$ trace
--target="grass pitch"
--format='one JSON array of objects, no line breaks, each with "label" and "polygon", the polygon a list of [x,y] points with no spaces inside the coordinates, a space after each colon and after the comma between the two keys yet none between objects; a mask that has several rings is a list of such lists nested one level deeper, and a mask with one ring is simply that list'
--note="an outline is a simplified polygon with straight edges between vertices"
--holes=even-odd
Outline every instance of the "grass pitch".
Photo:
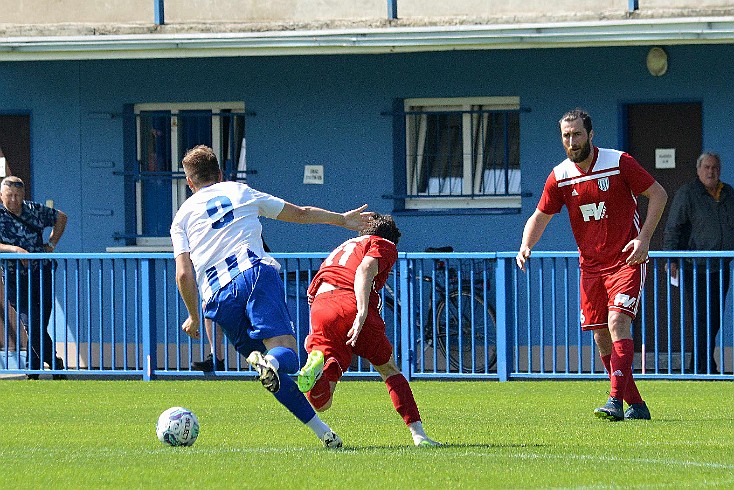
[{"label": "grass pitch", "polygon": [[[653,421],[608,422],[592,417],[593,409],[606,401],[608,382],[459,382],[417,381],[411,382],[428,435],[446,444],[439,448],[414,448],[408,430],[394,410],[382,381],[344,381],[338,387],[333,407],[322,416],[343,439],[346,447],[340,451],[325,450],[307,427],[301,425],[255,381],[34,381],[0,380],[0,488],[172,488],[389,489],[438,488],[734,488],[734,425],[730,411],[734,390],[730,382],[646,381],[638,382],[652,412]],[[167,448],[157,440],[154,428],[159,413],[178,404],[196,412],[202,431],[193,448]]]}]

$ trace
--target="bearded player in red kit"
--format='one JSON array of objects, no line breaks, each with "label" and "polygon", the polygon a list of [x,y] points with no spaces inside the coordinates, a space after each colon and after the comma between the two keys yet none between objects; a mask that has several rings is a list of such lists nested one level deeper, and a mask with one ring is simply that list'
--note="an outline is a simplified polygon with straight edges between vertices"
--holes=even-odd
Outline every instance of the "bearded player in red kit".
[{"label": "bearded player in red kit", "polygon": [[407,425],[416,446],[440,446],[425,434],[416,402],[409,384],[395,363],[392,346],[385,332],[385,324],[380,315],[380,297],[378,293],[386,283],[390,272],[397,259],[397,244],[401,234],[392,217],[374,213],[366,228],[360,231],[360,235],[341,244],[325,260],[309,286],[308,294],[311,305],[311,330],[305,341],[306,350],[309,354],[306,364],[299,372],[298,385],[316,411],[321,412],[330,408],[337,383],[351,363],[353,353],[369,361],[385,382],[394,407]]},{"label": "bearded player in red kit", "polygon": [[[650,413],[638,390],[632,374],[634,346],[631,334],[631,322],[636,316],[645,277],[650,240],[665,207],[667,194],[663,187],[627,153],[595,147],[592,143],[593,133],[591,118],[586,112],[576,109],[565,114],[559,122],[562,142],[568,158],[555,167],[548,177],[538,207],[525,225],[520,248],[516,258],[517,265],[524,271],[533,246],[538,242],[552,216],[560,211],[563,205],[567,207],[571,226],[580,254],[581,328],[585,331],[593,331],[594,339],[611,382],[610,396],[606,404],[593,412],[598,417],[614,421],[629,419],[650,419]],[[640,227],[636,196],[641,194],[649,199],[646,222]],[[630,407],[623,413],[623,401]]]}]

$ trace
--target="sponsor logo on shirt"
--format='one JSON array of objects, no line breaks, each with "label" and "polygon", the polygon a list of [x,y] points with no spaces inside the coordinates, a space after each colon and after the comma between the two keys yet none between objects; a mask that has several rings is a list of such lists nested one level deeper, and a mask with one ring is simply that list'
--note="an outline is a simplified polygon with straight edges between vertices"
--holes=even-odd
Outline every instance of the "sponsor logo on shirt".
[{"label": "sponsor logo on shirt", "polygon": [[579,206],[581,212],[583,217],[586,222],[590,221],[591,219],[598,220],[602,219],[606,217],[606,210],[605,203],[603,200],[602,202],[585,204]]}]

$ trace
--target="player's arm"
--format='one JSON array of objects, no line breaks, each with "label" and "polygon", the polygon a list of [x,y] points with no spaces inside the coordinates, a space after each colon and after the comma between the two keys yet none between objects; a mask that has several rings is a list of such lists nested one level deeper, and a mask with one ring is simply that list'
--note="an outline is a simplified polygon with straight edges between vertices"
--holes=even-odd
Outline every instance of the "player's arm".
[{"label": "player's arm", "polygon": [[367,317],[370,296],[375,278],[379,271],[379,263],[376,257],[365,256],[357,268],[355,276],[354,285],[355,294],[356,298],[357,312],[354,322],[347,335],[347,345],[355,346],[357,339]]},{"label": "player's arm", "polygon": [[626,244],[622,251],[632,250],[626,261],[628,265],[636,264],[645,262],[648,258],[649,246],[651,238],[659,222],[665,207],[667,200],[667,193],[663,187],[656,181],[646,190],[641,193],[650,200],[649,201],[646,219],[637,237]]},{"label": "player's arm", "polygon": [[305,224],[328,224],[336,226],[341,226],[351,230],[358,231],[366,227],[372,213],[366,212],[362,212],[367,208],[367,204],[353,210],[343,213],[338,213],[311,206],[298,206],[286,201],[283,208],[276,218],[277,219],[283,221]]},{"label": "player's arm", "polygon": [[531,216],[526,223],[523,233],[521,245],[516,258],[516,263],[521,270],[525,271],[525,263],[530,256],[532,247],[537,244],[553,215],[544,213],[536,208],[535,212]]},{"label": "player's arm", "polygon": [[175,260],[176,266],[176,280],[179,291],[189,314],[188,318],[184,321],[181,327],[183,331],[191,337],[197,340],[200,336],[199,329],[200,324],[198,294],[194,269],[188,252],[184,252],[176,256]]}]

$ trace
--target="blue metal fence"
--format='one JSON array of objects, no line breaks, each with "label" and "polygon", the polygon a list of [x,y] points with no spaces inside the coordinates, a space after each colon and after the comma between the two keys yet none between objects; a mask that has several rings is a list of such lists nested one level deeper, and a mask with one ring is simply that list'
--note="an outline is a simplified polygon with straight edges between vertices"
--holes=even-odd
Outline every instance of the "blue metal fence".
[{"label": "blue metal fence", "polygon": [[[514,264],[515,251],[491,253],[402,253],[383,293],[383,314],[399,367],[412,379],[514,379],[533,378],[582,379],[607,377],[590,334],[579,332],[578,255],[574,252],[534,252],[523,274]],[[20,262],[53,258],[57,265],[52,274],[54,298],[49,330],[56,355],[64,360],[64,368],[28,370],[28,344],[38,332],[24,329],[29,319],[7,307],[0,315],[0,374],[25,374],[81,376],[187,377],[208,375],[190,368],[190,362],[203,359],[211,350],[205,337],[194,341],[179,330],[187,312],[176,291],[174,261],[170,254],[109,253],[101,254],[4,254],[0,261],[5,283],[2,289],[7,297],[7,283],[19,279],[7,271],[24,267]],[[734,362],[732,331],[733,304],[726,290],[719,293],[722,306],[702,317],[688,314],[705,308],[712,301],[713,285],[732,276],[727,266],[734,252],[652,252],[638,318],[633,325],[636,350],[636,377],[678,379],[731,379]],[[281,262],[287,302],[300,346],[308,331],[308,305],[305,291],[326,253],[273,254]],[[253,376],[246,362],[230,347],[225,348],[225,370],[208,376]],[[377,376],[365,361],[355,358],[347,376],[360,377]],[[700,370],[695,342],[703,341],[714,354]],[[671,283],[670,264],[678,264],[682,270],[678,286]],[[714,336],[712,329],[720,317],[722,330]],[[306,356],[301,346],[299,354],[302,363]],[[224,342],[219,330],[215,342]],[[703,324],[701,329],[694,329],[691,323]]]}]

